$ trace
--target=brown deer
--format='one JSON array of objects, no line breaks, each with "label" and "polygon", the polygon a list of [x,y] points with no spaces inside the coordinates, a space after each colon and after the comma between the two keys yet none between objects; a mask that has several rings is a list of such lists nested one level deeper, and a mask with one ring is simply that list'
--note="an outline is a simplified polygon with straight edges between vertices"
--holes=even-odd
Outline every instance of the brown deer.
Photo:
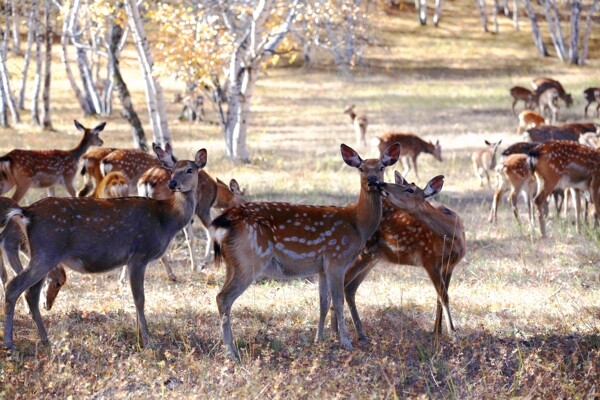
[{"label": "brown deer", "polygon": [[83,137],[77,147],[71,150],[13,150],[0,158],[0,168],[16,187],[12,198],[19,203],[30,187],[37,188],[50,188],[53,192],[53,186],[61,182],[72,197],[76,195],[73,183],[77,170],[79,160],[90,146],[101,146],[103,142],[98,135],[104,128],[107,123],[103,122],[91,130],[85,127],[75,120],[74,122],[77,129],[83,132]]},{"label": "brown deer", "polygon": [[519,122],[516,130],[516,134],[518,135],[522,134],[525,130],[545,124],[544,117],[536,112],[531,110],[525,110],[520,113],[518,118]]},{"label": "brown deer", "polygon": [[133,193],[137,190],[137,183],[139,179],[149,168],[160,165],[159,161],[152,155],[140,149],[117,149],[103,158],[100,163],[102,174],[105,175],[113,171],[119,171],[123,172],[130,182],[130,192]]},{"label": "brown deer", "polygon": [[92,197],[99,198],[116,198],[129,196],[129,179],[121,171],[113,171],[103,177],[103,178],[97,186],[92,194]]},{"label": "brown deer", "polygon": [[509,201],[518,224],[520,225],[520,220],[517,205],[518,195],[523,192],[528,209],[528,213],[530,221],[532,220],[532,210],[531,203],[536,190],[536,182],[527,162],[527,154],[509,154],[498,167],[498,184],[494,195],[489,217],[489,222],[496,224],[498,204],[502,196],[506,191],[510,190]]},{"label": "brown deer", "polygon": [[560,126],[544,125],[528,129],[523,135],[524,140],[541,143],[552,140],[564,140],[577,142],[582,134],[588,132],[596,132],[597,126],[592,123],[573,123]]},{"label": "brown deer", "polygon": [[363,113],[357,113],[354,111],[355,105],[353,104],[344,109],[344,113],[349,115],[351,119],[354,129],[356,138],[356,142],[358,146],[366,147],[366,132],[368,124],[367,116]]},{"label": "brown deer", "polygon": [[102,180],[103,176],[100,166],[101,160],[116,149],[112,148],[101,147],[88,150],[82,157],[83,165],[80,173],[83,177],[84,185],[77,193],[77,197],[84,197],[90,194],[100,182]]},{"label": "brown deer", "polygon": [[597,117],[600,117],[600,87],[591,87],[584,90],[584,96],[587,103],[584,110],[584,116],[587,117],[588,109],[591,104],[595,102],[597,103],[596,111]]},{"label": "brown deer", "polygon": [[400,157],[404,168],[402,174],[405,177],[411,169],[411,163],[414,168],[416,178],[419,179],[418,173],[417,158],[421,152],[430,154],[441,163],[442,159],[442,150],[438,139],[435,144],[425,141],[416,135],[408,133],[389,132],[377,138],[379,141],[378,148],[381,155],[388,148],[395,143],[400,143]]},{"label": "brown deer", "polygon": [[396,164],[401,147],[395,143],[378,159],[362,160],[358,153],[342,143],[341,148],[342,158],[346,164],[359,170],[361,191],[357,202],[344,207],[326,206],[312,206],[273,202],[248,202],[228,209],[213,221],[209,229],[215,241],[215,262],[225,261],[226,267],[225,283],[217,296],[217,301],[226,352],[239,359],[239,355],[234,343],[230,315],[232,304],[251,284],[254,280],[262,276],[282,278],[307,277],[319,273],[320,316],[315,341],[322,341],[325,319],[331,298],[336,316],[341,345],[348,350],[352,349],[343,315],[344,293],[344,275],[360,253],[367,239],[377,230],[382,214],[382,203],[379,189],[382,182],[385,167]]},{"label": "brown deer", "polygon": [[[528,160],[531,169],[535,174],[538,186],[534,202],[536,206],[542,238],[546,236],[544,216],[544,210],[546,199],[558,184],[566,187],[589,191],[597,213],[597,209],[600,199],[600,153],[578,143],[569,141],[549,141],[538,146],[529,153]],[[578,199],[576,199],[576,228],[579,232],[580,211]]]},{"label": "brown deer", "polygon": [[534,100],[534,93],[530,90],[521,86],[514,86],[509,90],[510,94],[513,99],[512,108],[513,114],[516,115],[515,106],[519,101],[523,101],[525,104],[525,109],[533,109],[536,107],[536,103]]},{"label": "brown deer", "polygon": [[475,174],[480,180],[480,186],[484,186],[484,176],[487,180],[488,186],[492,188],[489,173],[495,169],[497,161],[497,154],[498,148],[502,141],[503,140],[493,143],[485,140],[486,148],[474,150],[471,157]]},{"label": "brown deer", "polygon": [[571,107],[573,100],[571,94],[567,93],[560,82],[556,80],[550,78],[544,77],[539,77],[532,80],[531,85],[537,95],[539,95],[549,88],[553,88],[557,90],[559,96],[565,103],[567,107]]},{"label": "brown deer", "polygon": [[76,198],[45,198],[27,207],[16,208],[8,212],[3,220],[15,220],[26,233],[32,256],[29,266],[12,279],[6,287],[4,341],[8,349],[13,349],[13,326],[15,302],[24,291],[42,342],[48,343],[48,338],[38,307],[38,302],[43,280],[50,270],[61,262],[78,272],[89,273],[105,272],[127,264],[137,317],[137,331],[144,347],[152,344],[144,313],[144,277],[147,264],[163,255],[174,235],[191,220],[195,208],[198,170],[206,164],[207,154],[205,149],[197,151],[194,160],[173,162],[170,145],[164,150],[153,144],[156,154],[165,167],[172,171],[169,187],[175,194],[172,198],[163,201],[138,197],[130,197],[115,199]]},{"label": "brown deer", "polygon": [[[368,340],[356,307],[355,298],[357,290],[368,274],[381,261],[386,261],[392,264],[421,266],[425,269],[437,293],[436,316],[434,326],[436,341],[442,329],[442,314],[444,315],[449,335],[453,333],[454,329],[449,308],[448,288],[454,268],[464,256],[466,249],[465,233],[460,217],[453,211],[438,203],[431,203],[425,200],[439,192],[443,184],[443,176],[434,177],[423,190],[412,184],[408,184],[396,170],[395,174],[396,184],[386,184],[382,190],[385,195],[383,202],[383,216],[378,230],[367,242],[356,262],[346,272],[344,284],[345,296],[360,340]],[[335,314],[332,314],[332,328],[335,332]]]},{"label": "brown deer", "polygon": [[558,103],[559,93],[557,89],[553,87],[549,87],[544,90],[540,92],[536,92],[535,96],[541,115],[548,120],[548,117],[546,117],[548,110],[550,113],[550,120],[552,124],[556,123],[558,117],[558,113],[560,108]]}]

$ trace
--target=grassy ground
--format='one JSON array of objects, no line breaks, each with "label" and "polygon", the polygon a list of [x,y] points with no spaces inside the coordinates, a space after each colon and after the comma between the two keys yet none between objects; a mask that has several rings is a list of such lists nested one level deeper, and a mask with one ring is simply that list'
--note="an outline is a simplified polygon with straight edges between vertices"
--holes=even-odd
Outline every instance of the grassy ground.
[{"label": "grassy ground", "polygon": [[[350,327],[356,350],[342,351],[335,340],[312,344],[318,318],[317,285],[309,280],[285,282],[262,281],[250,287],[233,306],[233,328],[244,358],[239,365],[223,355],[215,298],[223,281],[224,269],[190,273],[182,240],[178,237],[171,255],[180,281],[171,284],[158,264],[149,267],[146,282],[146,315],[158,349],[141,349],[136,346],[134,309],[129,288],[118,283],[117,273],[95,276],[72,273],[52,312],[43,314],[52,344],[51,350],[39,345],[36,328],[19,303],[15,324],[16,355],[0,350],[0,398],[65,397],[83,398],[202,397],[287,398],[478,397],[558,397],[593,398],[600,395],[600,256],[597,231],[585,228],[579,235],[571,221],[551,216],[546,241],[527,225],[520,228],[504,202],[495,227],[486,222],[493,190],[480,186],[470,166],[470,153],[487,139],[517,142],[508,89],[517,84],[525,86],[536,75],[550,75],[562,81],[575,100],[575,106],[561,111],[561,121],[581,120],[584,87],[600,86],[598,45],[588,66],[576,68],[535,57],[527,24],[517,34],[503,18],[500,35],[480,34],[475,11],[448,1],[441,28],[419,28],[412,9],[391,17],[378,15],[377,25],[384,29],[367,56],[367,66],[349,75],[317,69],[274,69],[259,80],[248,139],[253,161],[250,165],[235,165],[225,159],[219,129],[210,125],[176,122],[177,108],[170,105],[171,127],[177,155],[187,157],[202,146],[209,150],[208,172],[225,179],[235,176],[255,200],[271,199],[318,204],[345,204],[354,200],[358,192],[357,174],[343,164],[338,149],[341,142],[353,144],[353,134],[343,108],[351,102],[370,117],[369,138],[389,130],[413,132],[442,144],[444,161],[440,163],[427,155],[420,156],[420,184],[435,174],[445,174],[447,183],[438,199],[461,214],[466,230],[468,253],[456,269],[450,292],[454,322],[458,329],[455,342],[443,335],[439,349],[433,346],[432,336],[435,302],[434,290],[422,268],[379,265],[360,288],[357,299],[370,344],[361,346]],[[24,124],[2,132],[1,152],[16,148],[69,148],[79,140],[71,121],[81,116],[56,67],[54,121],[57,132],[42,133]],[[107,146],[131,146],[128,125],[115,112],[102,135]],[[143,88],[138,80],[134,54],[123,61],[139,112],[143,110]],[[32,202],[43,194],[32,189],[25,202]],[[172,82],[164,83],[168,94],[180,88]],[[360,149],[363,156],[375,155],[373,149]],[[97,120],[83,119],[85,125],[96,125]]]}]

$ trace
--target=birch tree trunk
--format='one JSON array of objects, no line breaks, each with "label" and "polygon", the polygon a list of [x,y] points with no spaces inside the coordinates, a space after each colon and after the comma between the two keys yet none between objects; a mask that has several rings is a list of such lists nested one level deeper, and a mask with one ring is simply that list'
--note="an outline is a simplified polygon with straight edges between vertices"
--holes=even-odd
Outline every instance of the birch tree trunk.
[{"label": "birch tree trunk", "polygon": [[31,110],[31,114],[32,124],[36,125],[40,125],[39,110],[39,96],[43,69],[42,58],[42,43],[43,35],[41,31],[40,20],[39,5],[37,4],[37,0],[32,0],[32,4],[34,20],[34,24],[32,25],[32,29],[35,29],[36,59],[36,71],[34,79]]},{"label": "birch tree trunk", "polygon": [[538,55],[542,57],[548,57],[548,52],[543,42],[539,28],[536,15],[534,10],[531,4],[530,0],[524,0],[525,6],[531,23],[533,39],[535,45],[538,51]]},{"label": "birch tree trunk", "polygon": [[544,0],[543,3],[547,21],[551,36],[552,41],[556,51],[558,57],[561,61],[565,61],[567,57],[564,44],[564,36],[563,38],[560,22],[560,18],[558,14],[558,10],[553,0]]},{"label": "birch tree trunk", "polygon": [[18,0],[12,0],[11,9],[12,7],[12,31],[13,41],[12,52],[19,57],[22,53],[21,48],[20,25],[21,24],[20,19],[20,14],[18,4]]},{"label": "birch tree trunk", "polygon": [[518,8],[518,4],[519,0],[513,0],[513,23],[514,29],[515,31],[519,31],[519,22],[518,13],[519,15]]},{"label": "birch tree trunk", "polygon": [[1,89],[4,93],[4,103],[8,108],[14,123],[20,123],[20,117],[18,111],[10,86],[10,79],[7,67],[6,66],[6,61],[8,53],[10,30],[10,4],[9,0],[5,0],[5,8],[6,28],[4,32],[0,32],[3,36],[2,41],[2,47],[0,53],[1,58],[0,63],[0,75],[2,78],[2,87]]},{"label": "birch tree trunk", "polygon": [[28,24],[31,28],[28,30],[27,37],[27,42],[25,52],[23,71],[22,75],[20,91],[19,90],[18,106],[20,110],[25,110],[25,102],[26,86],[28,75],[31,57],[32,49],[34,41],[36,29],[34,26],[35,17],[34,16],[35,10],[32,2],[32,8],[29,14],[28,20]]},{"label": "birch tree trunk", "polygon": [[46,29],[45,40],[45,62],[44,81],[43,98],[42,121],[42,126],[44,130],[52,130],[50,99],[51,87],[52,48],[53,34],[52,24],[50,14],[51,13],[50,6],[50,1],[45,1],[44,16],[44,24]]},{"label": "birch tree trunk", "polygon": [[167,122],[166,109],[162,88],[159,81],[154,77],[153,73],[154,61],[148,45],[148,40],[145,33],[138,7],[135,0],[126,0],[125,3],[126,12],[128,16],[128,23],[134,39],[134,41],[145,82],[145,89],[148,109],[153,130],[154,142],[164,147],[167,143],[171,144],[171,138]]},{"label": "birch tree trunk", "polygon": [[479,8],[481,24],[482,24],[482,29],[484,32],[488,32],[488,30],[487,23],[488,25],[487,15],[485,9],[485,0],[476,0],[477,4]]},{"label": "birch tree trunk", "polygon": [[570,41],[569,62],[572,64],[578,64],[579,58],[578,52],[579,44],[580,22],[581,13],[582,9],[582,5],[581,0],[572,0],[570,21],[571,25],[570,37]]},{"label": "birch tree trunk", "polygon": [[419,0],[418,3],[418,7],[419,21],[421,26],[427,25],[426,24],[427,14],[427,9],[426,0]]},{"label": "birch tree trunk", "polygon": [[588,47],[589,39],[591,31],[591,26],[592,20],[594,13],[598,11],[600,7],[599,0],[594,0],[594,1],[590,8],[588,15],[586,19],[586,23],[584,35],[582,41],[582,50],[579,62],[579,65],[584,65],[587,58],[588,52]]},{"label": "birch tree trunk", "polygon": [[435,3],[435,7],[433,19],[434,26],[436,26],[437,27],[441,19],[442,7],[443,0],[436,0]]}]

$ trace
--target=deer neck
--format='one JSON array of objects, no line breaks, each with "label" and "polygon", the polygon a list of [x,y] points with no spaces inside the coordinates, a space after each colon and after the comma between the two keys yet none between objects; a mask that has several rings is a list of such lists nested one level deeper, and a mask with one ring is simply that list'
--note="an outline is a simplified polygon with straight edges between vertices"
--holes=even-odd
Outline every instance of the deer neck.
[{"label": "deer neck", "polygon": [[363,240],[365,241],[375,233],[379,226],[382,216],[382,202],[381,197],[378,191],[368,191],[361,188],[361,191],[357,202],[349,206],[349,211],[355,215],[356,222],[355,226],[360,233]]},{"label": "deer neck", "polygon": [[196,189],[185,192],[175,192],[170,198],[161,201],[164,206],[164,214],[163,218],[167,224],[172,225],[175,232],[180,230],[188,224],[192,218],[196,207],[196,194],[195,196]]},{"label": "deer neck", "polygon": [[80,159],[87,151],[91,145],[88,138],[87,140],[86,136],[84,136],[80,142],[77,147],[76,147],[70,151],[71,155],[76,159]]},{"label": "deer neck", "polygon": [[351,111],[348,113],[352,121],[354,121],[357,115],[356,112],[352,111]]},{"label": "deer neck", "polygon": [[463,227],[455,213],[446,214],[426,201],[424,202],[412,210],[402,210],[425,225],[431,230],[441,237],[445,237],[449,239],[459,240],[462,236],[461,231]]}]

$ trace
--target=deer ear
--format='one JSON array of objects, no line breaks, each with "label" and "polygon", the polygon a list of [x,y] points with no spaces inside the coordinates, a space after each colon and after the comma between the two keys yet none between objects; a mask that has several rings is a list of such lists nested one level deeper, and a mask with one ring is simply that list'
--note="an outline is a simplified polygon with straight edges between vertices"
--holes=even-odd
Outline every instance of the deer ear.
[{"label": "deer ear", "polygon": [[407,185],[408,183],[402,175],[396,170],[395,172],[394,170],[395,183],[398,184],[403,185]]},{"label": "deer ear", "polygon": [[431,179],[427,184],[424,190],[424,198],[427,198],[435,195],[439,193],[441,190],[443,186],[444,182],[444,177],[442,174]]},{"label": "deer ear", "polygon": [[198,150],[195,156],[194,162],[199,169],[203,168],[206,165],[207,161],[207,150],[205,149],[200,149],[202,150]]},{"label": "deer ear", "polygon": [[343,159],[347,165],[357,168],[362,164],[362,160],[356,151],[344,144],[341,144],[340,148]]},{"label": "deer ear", "polygon": [[489,146],[491,146],[491,143],[487,140],[485,140],[485,144]]},{"label": "deer ear", "polygon": [[241,190],[240,189],[238,182],[234,179],[231,179],[230,182],[229,187],[232,192],[237,193],[243,194]]},{"label": "deer ear", "polygon": [[386,166],[390,166],[395,164],[398,160],[400,152],[400,145],[399,143],[395,143],[387,149],[386,149],[384,153],[381,157],[381,162]]},{"label": "deer ear", "polygon": [[106,122],[102,122],[93,129],[93,133],[97,134],[101,132],[105,128],[106,124]]},{"label": "deer ear", "polygon": [[76,120],[74,120],[75,127],[79,130],[81,131],[85,131],[85,127],[80,123]]},{"label": "deer ear", "polygon": [[172,157],[170,144],[169,146],[168,142],[164,150],[157,144],[153,143],[152,145],[153,149],[162,165],[167,169],[172,170],[175,164]]}]

